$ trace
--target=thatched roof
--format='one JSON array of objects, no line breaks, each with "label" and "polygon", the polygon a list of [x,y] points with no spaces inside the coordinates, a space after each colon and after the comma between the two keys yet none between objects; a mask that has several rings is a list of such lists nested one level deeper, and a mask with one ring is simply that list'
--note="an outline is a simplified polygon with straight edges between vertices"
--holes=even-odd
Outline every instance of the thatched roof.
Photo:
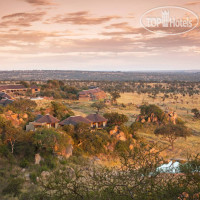
[{"label": "thatched roof", "polygon": [[26,88],[22,85],[0,85],[0,91],[5,90],[17,90],[20,89],[18,90],[24,89],[28,89]]},{"label": "thatched roof", "polygon": [[13,98],[9,95],[3,92],[0,92],[0,99],[11,99]]},{"label": "thatched roof", "polygon": [[44,116],[43,116],[36,120],[35,122],[40,123],[45,123],[50,124],[57,123],[60,121],[58,119],[50,115],[46,115]]},{"label": "thatched roof", "polygon": [[13,100],[7,99],[1,99],[0,101],[0,105],[5,106],[9,104],[13,103]]},{"label": "thatched roof", "polygon": [[91,114],[86,117],[86,118],[91,121],[94,122],[105,122],[108,120],[102,116],[98,114]]},{"label": "thatched roof", "polygon": [[82,123],[91,124],[91,121],[81,116],[73,116],[69,117],[61,122],[60,121],[60,125],[64,126],[65,125],[71,125],[69,124],[74,125],[75,125],[79,123]]},{"label": "thatched roof", "polygon": [[102,90],[98,88],[93,88],[95,89],[84,90],[80,92],[79,91],[79,95],[87,95],[97,93],[102,91]]}]

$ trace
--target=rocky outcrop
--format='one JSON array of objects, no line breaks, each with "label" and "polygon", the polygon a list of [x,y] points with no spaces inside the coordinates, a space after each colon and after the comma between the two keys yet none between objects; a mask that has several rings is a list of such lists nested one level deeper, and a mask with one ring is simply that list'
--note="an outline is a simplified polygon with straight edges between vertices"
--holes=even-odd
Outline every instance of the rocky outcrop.
[{"label": "rocky outcrop", "polygon": [[59,156],[61,156],[67,159],[68,158],[71,156],[72,156],[73,150],[73,145],[71,144],[69,144],[65,149],[61,150],[58,149],[60,148],[56,145],[54,149],[55,153]]},{"label": "rocky outcrop", "polygon": [[115,137],[117,140],[126,141],[127,139],[125,133],[123,131],[119,130],[119,127],[117,126],[115,126],[113,130],[109,130],[111,131],[109,132],[111,136]]},{"label": "rocky outcrop", "polygon": [[173,111],[169,112],[165,112],[166,119],[170,122],[173,122],[171,123],[176,124],[176,121],[178,117],[177,113]]},{"label": "rocky outcrop", "polygon": [[[150,123],[158,123],[159,121],[158,117],[153,113],[152,112],[150,116],[138,115],[136,119],[136,122],[140,122],[144,124],[145,122]],[[162,115],[166,115],[164,116],[166,120],[173,123],[174,124],[176,124],[176,121],[178,117],[177,113],[173,111],[167,112],[167,111]]]},{"label": "rocky outcrop", "polygon": [[11,121],[14,126],[18,126],[23,123],[24,123],[24,121],[22,117],[24,117],[19,115],[15,113],[14,113],[10,110],[6,112],[5,113],[0,115],[2,117],[6,119]]}]

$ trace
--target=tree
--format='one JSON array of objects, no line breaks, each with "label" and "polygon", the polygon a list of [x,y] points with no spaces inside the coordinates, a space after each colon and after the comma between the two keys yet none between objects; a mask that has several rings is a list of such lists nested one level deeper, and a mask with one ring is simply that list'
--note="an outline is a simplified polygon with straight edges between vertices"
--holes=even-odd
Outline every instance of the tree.
[{"label": "tree", "polygon": [[99,113],[99,111],[105,108],[106,108],[106,106],[104,102],[98,101],[100,102],[96,102],[91,105],[91,107],[92,107],[96,109],[97,109],[97,113]]},{"label": "tree", "polygon": [[[78,200],[91,199],[104,200],[109,199],[122,200],[156,200],[160,199],[164,200],[175,199],[187,199],[180,196],[183,194],[188,193],[189,199],[199,199],[198,194],[200,190],[199,173],[195,173],[193,172],[200,169],[200,158],[194,162],[190,161],[186,168],[187,169],[182,168],[182,174],[163,174],[158,168],[163,161],[159,155],[159,151],[153,150],[153,147],[147,148],[147,145],[143,148],[141,143],[141,146],[134,149],[130,154],[126,154],[121,157],[121,165],[116,168],[97,167],[93,166],[86,167],[79,165],[78,169],[66,168],[62,170],[58,170],[54,172],[46,179],[44,181],[40,180],[39,184],[41,189],[36,199],[53,199]],[[193,198],[195,193],[197,194],[197,198]]]},{"label": "tree", "polygon": [[112,126],[116,125],[120,126],[125,123],[128,122],[128,117],[126,115],[117,113],[118,112],[113,112],[111,113],[105,113],[104,116],[107,120],[108,118],[108,125]]},{"label": "tree", "polygon": [[28,99],[17,99],[19,100],[15,100],[10,106],[9,104],[9,109],[10,109],[15,112],[19,113],[30,112],[36,108],[37,106],[36,102],[32,101]]},{"label": "tree", "polygon": [[54,102],[51,102],[52,113],[54,117],[56,117],[61,120],[62,120],[72,115],[74,115],[74,113],[65,105],[61,103],[53,101]]},{"label": "tree", "polygon": [[13,155],[14,151],[15,144],[19,139],[20,141],[20,135],[21,137],[22,130],[13,126],[10,121],[8,121],[1,119],[0,122],[0,129],[2,137],[3,142],[10,145],[11,147],[11,152]]},{"label": "tree", "polygon": [[191,134],[189,130],[183,125],[178,124],[176,125],[170,123],[166,125],[164,125],[158,128],[154,131],[155,135],[159,135],[161,136],[169,142],[172,148],[173,151],[174,148],[174,143],[177,138],[182,137],[186,138],[187,137]]},{"label": "tree", "polygon": [[142,128],[142,123],[140,122],[133,122],[130,127],[130,132],[133,134],[135,134],[135,132]]},{"label": "tree", "polygon": [[28,82],[24,81],[20,81],[20,84],[24,86],[25,88],[29,88],[30,86],[30,84]]},{"label": "tree", "polygon": [[195,118],[200,118],[200,111],[196,108],[192,109],[191,111],[194,115]]},{"label": "tree", "polygon": [[164,112],[157,106],[153,104],[149,105],[144,105],[140,106],[140,111],[141,115],[143,115],[149,117],[150,117],[152,113],[154,113],[156,117],[157,117],[159,121],[163,121],[165,116],[164,117]]},{"label": "tree", "polygon": [[36,131],[33,137],[33,141],[39,151],[40,150],[45,149],[46,151],[53,152],[55,148],[55,146],[59,147],[59,150],[61,150],[67,146],[69,142],[70,138],[67,134],[57,132],[53,129],[41,129]]},{"label": "tree", "polygon": [[116,103],[118,98],[120,98],[121,97],[119,92],[115,91],[114,92],[110,92],[111,98],[112,103]]}]

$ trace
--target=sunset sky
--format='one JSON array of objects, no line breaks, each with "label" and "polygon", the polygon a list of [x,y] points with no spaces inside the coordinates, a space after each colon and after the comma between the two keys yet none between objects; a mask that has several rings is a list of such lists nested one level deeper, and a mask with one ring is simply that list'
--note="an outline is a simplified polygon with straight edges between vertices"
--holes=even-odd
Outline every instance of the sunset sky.
[{"label": "sunset sky", "polygon": [[200,70],[200,30],[199,26],[195,29],[187,33],[179,35],[162,35],[149,32],[140,26],[140,17],[148,10],[160,6],[180,6],[191,10],[200,16],[200,1],[170,0],[99,0],[0,0],[0,70],[57,70],[78,70],[117,71],[162,70],[187,70],[196,69]]}]

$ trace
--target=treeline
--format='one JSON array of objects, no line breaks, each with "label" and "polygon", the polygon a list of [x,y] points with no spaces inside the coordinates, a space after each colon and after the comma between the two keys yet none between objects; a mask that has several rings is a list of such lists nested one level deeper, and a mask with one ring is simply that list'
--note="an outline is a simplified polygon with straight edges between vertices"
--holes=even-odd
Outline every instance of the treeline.
[{"label": "treeline", "polygon": [[[135,92],[139,94],[147,94],[154,99],[158,94],[164,94],[163,99],[169,98],[174,98],[174,95],[180,94],[184,96],[187,95],[191,96],[196,94],[200,94],[200,82],[181,82],[175,81],[169,82],[151,82],[141,81],[137,82],[133,81],[75,81],[77,80],[69,81],[49,80],[46,82],[41,82],[43,81],[37,82],[19,82],[27,87],[31,85],[37,85],[41,89],[40,96],[52,97],[56,99],[63,99],[61,98],[75,100],[78,98],[78,93],[83,90],[86,90],[91,88],[98,87],[105,91],[105,92],[112,93],[113,91],[121,93],[130,92]],[[31,95],[30,93],[27,93],[27,97]]]}]

